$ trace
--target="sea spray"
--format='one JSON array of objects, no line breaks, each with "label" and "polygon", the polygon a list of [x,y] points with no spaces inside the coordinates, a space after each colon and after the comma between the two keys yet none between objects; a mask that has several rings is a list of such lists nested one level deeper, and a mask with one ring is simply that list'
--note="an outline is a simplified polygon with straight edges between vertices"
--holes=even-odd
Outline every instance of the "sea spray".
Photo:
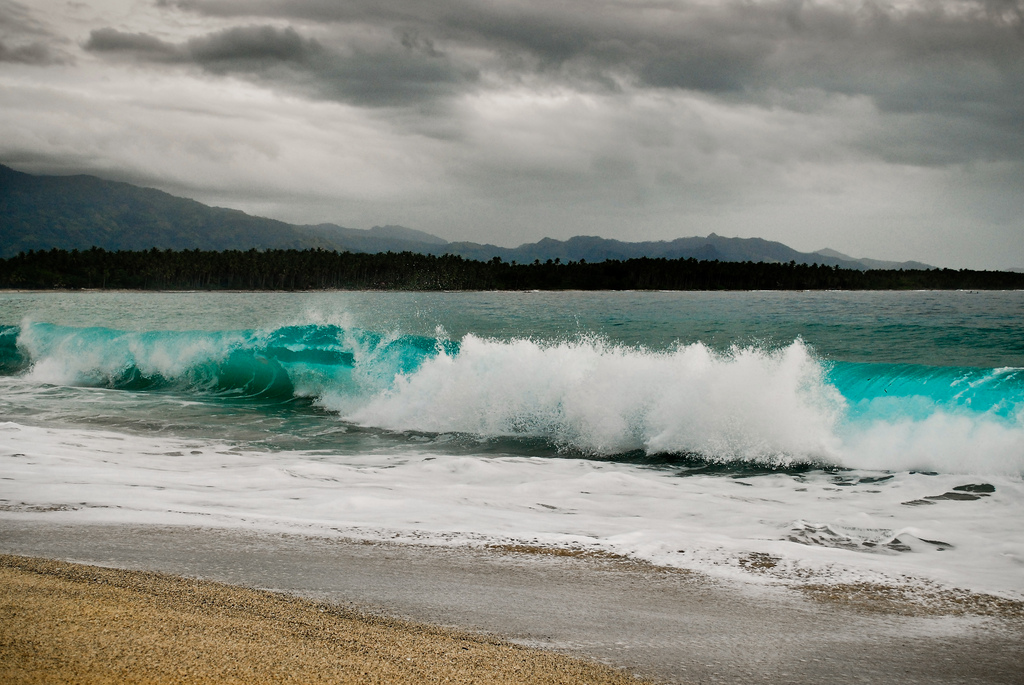
[{"label": "sea spray", "polygon": [[470,335],[462,339],[458,354],[441,354],[424,361],[414,374],[397,376],[392,388],[371,399],[366,407],[347,416],[353,422],[393,429],[467,433],[487,437],[506,435],[542,436],[564,446],[589,453],[608,455],[631,451],[699,454],[711,460],[743,460],[785,465],[793,460],[830,460],[834,455],[833,426],[843,407],[843,398],[822,380],[822,369],[800,341],[775,352],[747,348],[719,354],[699,343],[661,352],[616,346],[594,339],[545,344],[530,340],[493,341]]},{"label": "sea spray", "polygon": [[821,361],[800,339],[781,347],[736,346],[720,352],[698,342],[660,350],[616,344],[597,336],[580,336],[572,340],[492,339],[469,334],[453,342],[440,328],[433,337],[383,333],[331,324],[302,324],[264,330],[212,331],[128,331],[97,327],[73,327],[27,321],[0,331],[5,372],[50,385],[95,386],[130,391],[164,390],[197,397],[242,399],[281,404],[303,397],[334,414],[321,420],[401,433],[457,434],[481,440],[507,438],[543,441],[553,454],[613,457],[624,454],[679,455],[712,463],[742,463],[781,467],[809,465],[900,470],[1018,474],[1024,473],[1024,370],[1013,368],[991,369]]}]

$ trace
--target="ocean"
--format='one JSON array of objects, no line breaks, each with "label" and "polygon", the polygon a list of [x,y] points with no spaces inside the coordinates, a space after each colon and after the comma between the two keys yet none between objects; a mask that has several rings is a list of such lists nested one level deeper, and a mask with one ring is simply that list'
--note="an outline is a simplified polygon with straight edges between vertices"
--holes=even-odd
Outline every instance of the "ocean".
[{"label": "ocean", "polygon": [[9,292],[0,294],[0,520],[181,525],[443,546],[558,547],[582,554],[617,555],[748,584],[850,583],[916,584],[1024,598],[1024,292],[583,292],[441,293],[377,292],[261,293]]}]

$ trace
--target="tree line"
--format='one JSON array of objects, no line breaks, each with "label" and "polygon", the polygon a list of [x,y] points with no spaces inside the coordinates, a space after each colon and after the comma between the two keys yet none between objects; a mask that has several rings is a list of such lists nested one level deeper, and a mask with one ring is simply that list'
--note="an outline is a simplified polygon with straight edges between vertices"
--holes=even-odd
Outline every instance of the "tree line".
[{"label": "tree line", "polygon": [[0,261],[0,289],[258,290],[380,289],[385,290],[823,290],[983,289],[1024,289],[1024,273],[941,269],[919,270],[853,270],[818,264],[700,261],[693,259],[642,258],[596,262],[547,260],[530,263],[506,262],[497,257],[489,261],[475,261],[452,255],[433,256],[409,252],[375,254],[326,251],[321,249],[222,251],[181,250],[109,251],[96,247],[86,250],[28,251]]}]

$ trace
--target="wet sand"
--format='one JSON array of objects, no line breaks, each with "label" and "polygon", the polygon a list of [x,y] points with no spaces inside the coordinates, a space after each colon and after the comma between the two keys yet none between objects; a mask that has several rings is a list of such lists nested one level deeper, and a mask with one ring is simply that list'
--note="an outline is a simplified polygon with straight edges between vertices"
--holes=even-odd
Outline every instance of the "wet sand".
[{"label": "wet sand", "polygon": [[[284,592],[364,613],[505,637],[517,643],[610,664],[658,681],[673,683],[807,683],[842,682],[917,683],[1021,683],[1024,670],[1024,614],[1019,603],[994,603],[952,597],[937,603],[918,603],[880,588],[816,588],[804,593],[776,587],[736,587],[701,576],[612,558],[540,554],[528,549],[452,549],[407,545],[363,544],[350,541],[223,530],[149,526],[63,525],[0,518],[0,551],[91,563],[120,568],[153,570]],[[545,682],[522,677],[516,682]]]},{"label": "wet sand", "polygon": [[365,614],[290,596],[155,573],[102,568],[24,557],[0,556],[0,683],[279,683],[510,683],[640,685],[640,681],[609,667],[468,633]]}]

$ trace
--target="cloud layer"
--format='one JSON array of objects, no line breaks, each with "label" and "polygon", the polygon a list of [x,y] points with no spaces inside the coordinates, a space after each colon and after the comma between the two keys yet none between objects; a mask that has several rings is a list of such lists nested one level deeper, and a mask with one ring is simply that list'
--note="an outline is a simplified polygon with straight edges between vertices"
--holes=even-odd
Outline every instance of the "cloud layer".
[{"label": "cloud layer", "polygon": [[367,106],[397,106],[456,94],[460,83],[475,80],[475,73],[469,68],[459,69],[442,55],[422,49],[406,37],[398,45],[387,45],[377,49],[356,46],[344,52],[330,49],[314,38],[304,38],[293,27],[277,28],[271,25],[248,25],[229,28],[198,36],[176,45],[145,33],[129,33],[106,27],[92,31],[84,47],[91,52],[153,63],[193,65],[213,74],[236,74],[276,87],[293,90],[312,96]]},{"label": "cloud layer", "polygon": [[[21,141],[0,147],[6,161],[23,160],[31,169],[105,171],[295,221],[334,221],[345,224],[403,223],[451,238],[506,243],[587,232],[625,239],[671,238],[708,231],[780,239],[802,250],[830,246],[849,252],[966,266],[1024,266],[1024,4],[1024,0],[801,1],[621,0],[350,0],[162,0],[139,11],[95,0],[72,11],[56,3],[36,10],[4,0],[0,4],[0,72],[9,97],[23,96],[17,109],[0,115],[0,133],[21,134]],[[108,117],[136,147],[117,151],[103,144],[103,128],[89,108],[104,99],[118,109]],[[77,145],[54,146],[61,126],[95,133]],[[30,102],[63,101],[69,110],[34,120]],[[207,145],[210,121],[226,122],[226,139]]]}]

